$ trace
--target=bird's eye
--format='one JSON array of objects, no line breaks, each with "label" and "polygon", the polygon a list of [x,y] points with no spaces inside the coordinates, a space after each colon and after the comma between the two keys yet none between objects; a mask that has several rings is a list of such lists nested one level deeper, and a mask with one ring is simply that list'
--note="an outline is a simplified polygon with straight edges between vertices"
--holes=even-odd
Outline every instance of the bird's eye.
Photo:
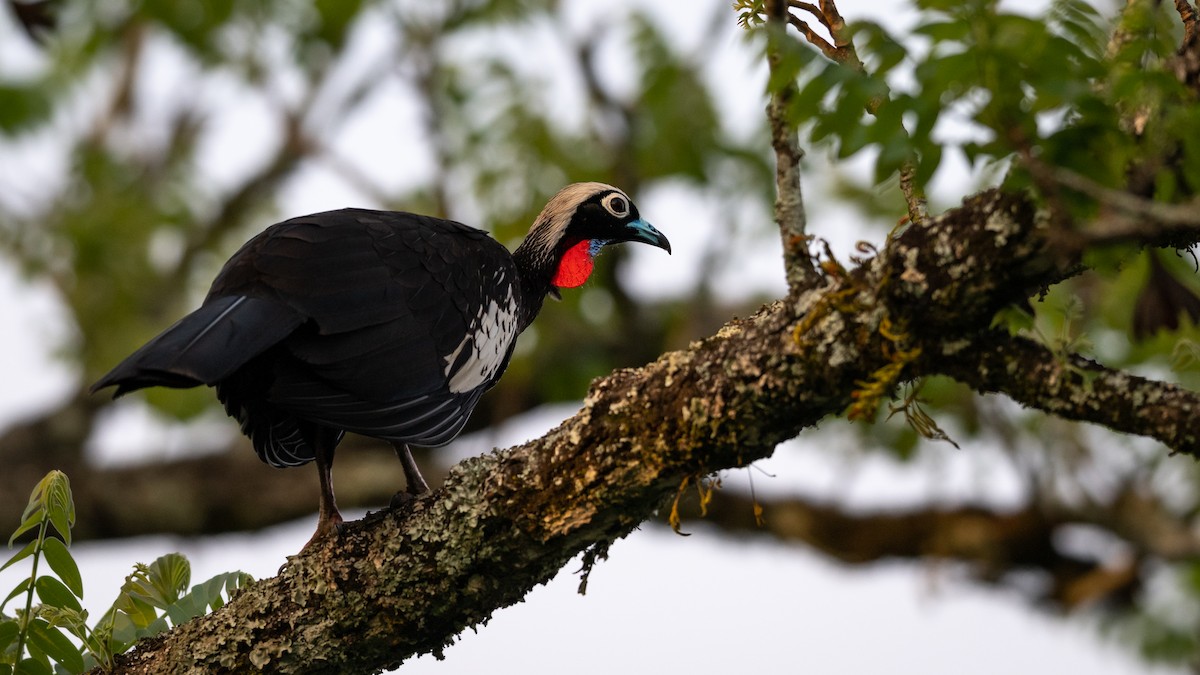
[{"label": "bird's eye", "polygon": [[630,205],[628,199],[619,194],[612,194],[602,199],[602,205],[613,215],[617,217],[624,217],[629,215],[630,211]]}]

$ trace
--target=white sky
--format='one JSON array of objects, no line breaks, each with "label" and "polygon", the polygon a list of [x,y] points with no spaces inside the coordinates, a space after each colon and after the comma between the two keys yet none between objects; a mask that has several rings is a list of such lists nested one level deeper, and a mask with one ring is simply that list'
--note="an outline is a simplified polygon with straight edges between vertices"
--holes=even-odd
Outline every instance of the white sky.
[{"label": "white sky", "polygon": [[[960,582],[954,569],[898,563],[849,570],[806,550],[765,541],[721,536],[691,523],[687,539],[651,526],[616,544],[592,574],[589,595],[575,594],[577,564],[475,633],[467,632],[441,663],[426,656],[403,667],[404,673],[512,672],[637,673],[668,669],[687,672],[999,674],[1080,672],[1101,675],[1177,672],[1146,667],[1125,650],[1104,641],[1086,619],[1065,621],[1038,611],[1011,593]],[[775,477],[755,476],[759,491],[828,496],[866,507],[932,498],[949,501],[978,497],[994,504],[1014,503],[1020,487],[993,450],[970,446],[959,452],[932,449],[939,471],[873,457],[856,463],[815,447],[850,443],[835,432],[816,443],[810,433],[760,466]],[[49,288],[22,282],[10,267],[0,266],[0,302],[8,317],[0,328],[0,369],[15,386],[0,388],[0,427],[50,406],[74,385],[76,374],[53,359],[53,350],[71,338],[70,323]],[[268,577],[308,539],[316,517],[258,532],[191,540],[168,536],[78,544],[74,549],[84,571],[88,607],[97,613],[106,607],[133,563],[179,549],[193,561],[195,582],[233,568]],[[403,91],[384,88],[334,140],[336,147],[389,189],[415,184],[429,167],[410,136],[419,126]],[[701,194],[667,186],[647,195],[640,208],[672,241],[676,253],[668,262],[635,255],[631,282],[648,297],[690,288],[705,241],[717,228]],[[201,159],[215,190],[234,183],[277,138],[259,102],[252,101],[215,119],[218,134]],[[735,29],[716,49],[711,78],[744,84],[743,90],[719,98],[734,130],[747,131],[761,113],[763,71]],[[635,0],[604,3],[567,1],[573,30],[588,31],[621,6],[646,6],[675,31],[681,44],[694,49],[707,13],[679,12],[677,4]],[[366,197],[323,169],[304,171],[284,190],[285,216],[367,202]],[[770,238],[737,251],[746,262],[721,281],[737,293],[777,291],[783,287],[776,245]],[[151,422],[136,405],[121,414],[128,420],[102,443],[103,461],[128,460],[132,435],[143,452],[187,443]],[[24,191],[62,171],[62,160],[43,139],[19,151],[20,167],[0,156],[0,190]],[[461,454],[538,435],[572,411],[570,406],[537,411],[484,438],[462,439],[453,446]],[[823,207],[812,175],[804,187],[820,218],[818,232],[845,252],[863,232],[844,209]],[[148,76],[155,90],[170,93],[192,85],[179,71],[187,66],[166,56]],[[617,39],[600,54],[604,69],[618,82],[630,71]],[[843,0],[840,4],[848,19],[878,12],[879,2]],[[888,25],[895,31],[914,15],[889,2]],[[234,84],[217,82],[211,101],[235,99]],[[359,36],[366,52],[387,38],[367,28]],[[15,585],[19,569],[0,572],[0,589]],[[0,44],[12,40],[12,27],[0,22]],[[744,471],[726,478],[732,490],[746,480]],[[397,152],[406,152],[411,161],[396,165]],[[728,0],[706,0],[709,5],[727,7]],[[939,187],[951,194],[956,186],[952,181]]]}]

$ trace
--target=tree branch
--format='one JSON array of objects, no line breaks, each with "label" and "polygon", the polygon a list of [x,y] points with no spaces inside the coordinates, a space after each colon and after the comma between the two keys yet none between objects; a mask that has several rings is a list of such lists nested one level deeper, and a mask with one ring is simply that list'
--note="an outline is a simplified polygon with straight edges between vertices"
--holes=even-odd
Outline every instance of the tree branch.
[{"label": "tree branch", "polygon": [[1053,235],[1059,245],[1064,246],[1072,253],[1077,253],[1088,247],[1136,242],[1149,246],[1183,246],[1200,236],[1200,198],[1176,204],[1162,202],[1140,196],[1131,192],[1109,188],[1065,167],[1048,166],[1027,155],[1022,162],[1041,183],[1066,187],[1093,199],[1108,211],[1087,227],[1068,230],[1059,227]]},{"label": "tree branch", "polygon": [[1192,41],[1197,33],[1200,32],[1200,20],[1195,9],[1188,0],[1174,0],[1174,4],[1176,9],[1179,14],[1185,29],[1184,43]]},{"label": "tree branch", "polygon": [[[457,633],[518,600],[582,551],[601,551],[649,517],[675,493],[683,479],[747,464],[772,453],[776,444],[861,399],[870,382],[908,377],[929,363],[910,354],[945,355],[953,374],[1021,398],[1033,383],[1059,382],[1036,391],[1030,399],[1069,417],[1096,419],[1098,406],[1070,398],[1082,385],[1032,349],[1038,369],[1005,376],[1015,356],[977,347],[974,356],[988,367],[970,368],[973,340],[1014,293],[1067,275],[1055,265],[1027,202],[992,191],[967,201],[961,208],[901,234],[884,253],[850,271],[830,272],[827,288],[767,306],[752,318],[730,322],[714,336],[638,369],[620,370],[594,384],[580,412],[540,439],[459,464],[439,490],[400,511],[386,511],[349,525],[344,534],[293,557],[280,575],[249,587],[218,612],[187,623],[123,656],[116,672],[348,672],[393,667],[415,654],[441,651]],[[1114,413],[1106,419],[1118,428],[1165,438],[1179,416],[1194,418],[1194,406],[1170,414],[1168,403],[1192,404],[1182,393],[1160,405],[1147,397],[1169,391],[1170,387],[1101,372],[1092,379],[1092,392],[1125,385],[1151,414]],[[1196,432],[1181,426],[1171,446],[1194,447]]]},{"label": "tree branch", "polygon": [[1002,392],[1020,403],[1066,419],[1096,423],[1118,431],[1153,438],[1176,451],[1200,458],[1200,431],[1194,422],[1200,414],[1200,394],[1177,386],[1109,369],[1075,354],[1060,355],[1033,341],[989,331],[962,343],[948,343],[929,361],[928,372],[948,375],[982,392]]},{"label": "tree branch", "polygon": [[[1034,499],[1023,507],[1001,512],[975,506],[926,506],[890,511],[857,511],[796,496],[759,501],[727,489],[714,491],[707,501],[704,522],[720,526],[724,532],[764,533],[783,541],[802,543],[842,562],[854,565],[874,563],[889,558],[967,562],[969,576],[983,583],[1002,583],[1016,572],[1040,571],[1049,575],[1049,587],[1039,592],[1039,599],[1068,611],[1100,601],[1128,601],[1144,574],[1163,561],[1190,561],[1200,554],[1200,536],[1159,500],[1137,485],[1127,482],[1104,504],[1073,505],[1052,499]],[[1066,527],[1085,525],[1098,527],[1128,543],[1130,550],[1110,559],[1081,558],[1064,551],[1056,540]],[[688,510],[689,517],[700,517],[694,506]],[[756,505],[762,512],[761,522],[755,517]]]}]

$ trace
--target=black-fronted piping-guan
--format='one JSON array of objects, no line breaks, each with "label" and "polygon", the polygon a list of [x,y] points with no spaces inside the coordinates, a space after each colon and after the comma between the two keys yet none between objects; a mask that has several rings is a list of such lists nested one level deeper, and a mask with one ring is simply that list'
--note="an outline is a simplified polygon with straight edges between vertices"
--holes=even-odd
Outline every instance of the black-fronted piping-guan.
[{"label": "black-fronted piping-guan", "polygon": [[345,209],[295,218],[270,226],[239,249],[220,271],[202,305],[141,347],[93,385],[92,392],[116,385],[115,397],[148,386],[180,387],[212,386],[230,416],[236,418],[262,460],[277,468],[316,462],[320,480],[319,523],[312,542],[337,530],[342,522],[332,488],[331,467],[336,446],[346,431],[391,441],[403,465],[409,495],[428,491],[408,447],[435,447],[448,443],[459,433],[483,393],[497,382],[511,358],[516,339],[540,311],[545,295],[581,285],[592,271],[593,259],[606,244],[644,242],[671,252],[668,240],[641,217],[629,197],[612,186],[594,182],[568,185],[551,199],[534,222],[522,244],[511,253],[483,231],[452,221],[403,212]]}]

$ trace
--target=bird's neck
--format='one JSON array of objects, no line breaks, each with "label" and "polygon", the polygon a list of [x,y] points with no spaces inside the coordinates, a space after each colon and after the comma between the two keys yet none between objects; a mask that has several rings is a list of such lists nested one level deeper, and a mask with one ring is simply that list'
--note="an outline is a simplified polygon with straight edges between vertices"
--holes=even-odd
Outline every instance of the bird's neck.
[{"label": "bird's neck", "polygon": [[541,310],[546,295],[556,291],[553,281],[558,265],[553,249],[545,246],[528,236],[512,254],[517,269],[522,297],[521,306],[521,330],[527,327]]}]

